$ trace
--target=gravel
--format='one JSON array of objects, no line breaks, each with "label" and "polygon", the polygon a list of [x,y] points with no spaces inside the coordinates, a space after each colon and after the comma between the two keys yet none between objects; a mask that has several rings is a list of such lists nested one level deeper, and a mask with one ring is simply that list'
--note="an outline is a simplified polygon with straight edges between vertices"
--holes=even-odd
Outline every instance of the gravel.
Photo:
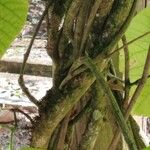
[{"label": "gravel", "polygon": [[[14,131],[12,146],[13,144],[13,150],[19,150],[23,147],[29,146],[31,137],[31,131],[28,129],[26,128],[31,128],[31,124],[25,117],[21,115],[17,115],[19,120],[17,123],[17,128],[15,132]],[[0,150],[8,150],[11,143],[11,127],[12,129],[14,125],[12,124],[8,124],[6,125],[2,125],[4,126],[0,128]]]}]

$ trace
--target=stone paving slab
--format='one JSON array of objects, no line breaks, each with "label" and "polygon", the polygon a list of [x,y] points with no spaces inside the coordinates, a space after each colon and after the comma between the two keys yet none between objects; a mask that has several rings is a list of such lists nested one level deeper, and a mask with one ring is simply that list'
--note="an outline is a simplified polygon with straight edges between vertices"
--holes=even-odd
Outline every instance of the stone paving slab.
[{"label": "stone paving slab", "polygon": [[[37,64],[35,63],[39,64],[48,65],[52,65],[52,61],[50,57],[48,55],[45,49],[41,48],[33,48],[31,51],[29,58],[27,62],[30,63]],[[15,61],[22,62],[23,60],[24,53],[26,52],[26,48],[24,47],[11,47],[13,48],[9,48],[6,53],[5,53],[1,59],[1,60],[10,61]]]},{"label": "stone paving slab", "polygon": [[[14,74],[4,73],[0,73],[0,104],[21,105],[19,106],[33,106],[33,105],[24,94],[21,89],[19,85],[18,84],[18,76],[20,75]],[[24,76],[25,82],[27,86],[31,92],[37,99],[41,99],[46,93],[46,91],[50,89],[52,86],[52,78],[40,77],[34,76],[30,76],[26,75]]]},{"label": "stone paving slab", "polygon": [[[18,47],[26,47],[27,48],[30,42],[32,37],[30,38],[16,38],[11,45],[11,47],[15,47],[13,48]],[[34,41],[34,43],[32,47],[35,48],[44,48],[44,50],[47,44],[47,40],[46,39],[42,39],[36,38]]]},{"label": "stone paving slab", "polygon": [[[35,63],[36,64],[30,63],[26,63],[24,74],[29,75],[39,76],[48,77],[52,77],[52,66],[48,65],[46,65]],[[0,72],[14,73],[19,74],[20,74],[20,71],[22,66],[22,62],[20,62],[13,60],[15,61],[10,60],[9,62],[9,60],[5,61],[6,60],[1,60],[0,63]]]}]

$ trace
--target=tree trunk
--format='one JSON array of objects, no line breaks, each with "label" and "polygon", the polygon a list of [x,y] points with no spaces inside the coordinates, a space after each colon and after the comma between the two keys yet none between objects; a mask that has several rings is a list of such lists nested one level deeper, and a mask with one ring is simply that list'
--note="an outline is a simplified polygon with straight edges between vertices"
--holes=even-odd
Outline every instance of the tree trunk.
[{"label": "tree trunk", "polygon": [[[105,80],[108,85],[108,74],[110,71],[110,58],[106,56],[112,52],[128,26],[134,14],[137,0],[58,0],[56,1],[51,1],[52,4],[47,16],[48,34],[47,52],[53,60],[55,68],[54,67],[53,85],[52,89],[50,89],[40,102],[39,111],[39,117],[37,118],[33,129],[31,146],[37,148],[53,150],[61,150],[65,149],[69,150],[108,150],[115,133],[119,128],[110,99],[104,91],[103,86],[98,84],[94,75],[83,63],[85,54],[88,54],[100,72],[102,72]],[[122,94],[118,91],[112,91],[121,108],[122,101]],[[121,138],[117,149],[124,149],[122,144],[123,138]]]}]

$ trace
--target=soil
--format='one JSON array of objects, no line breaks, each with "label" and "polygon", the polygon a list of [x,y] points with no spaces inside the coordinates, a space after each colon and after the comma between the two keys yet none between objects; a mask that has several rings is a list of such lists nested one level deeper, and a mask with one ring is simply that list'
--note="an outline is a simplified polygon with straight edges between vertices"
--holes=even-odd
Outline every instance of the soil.
[{"label": "soil", "polygon": [[[30,143],[31,134],[30,129],[27,129],[32,127],[32,126],[29,120],[27,120],[23,115],[19,115],[19,113],[17,116],[19,120],[17,121],[17,125],[18,125],[15,132],[14,132],[12,144],[13,148],[13,150],[19,150],[24,147],[28,146]],[[3,150],[8,150],[10,146],[11,142],[10,143],[11,135],[11,129],[9,129],[14,127],[14,123],[10,123],[6,125],[3,125],[0,129],[0,149]]]}]

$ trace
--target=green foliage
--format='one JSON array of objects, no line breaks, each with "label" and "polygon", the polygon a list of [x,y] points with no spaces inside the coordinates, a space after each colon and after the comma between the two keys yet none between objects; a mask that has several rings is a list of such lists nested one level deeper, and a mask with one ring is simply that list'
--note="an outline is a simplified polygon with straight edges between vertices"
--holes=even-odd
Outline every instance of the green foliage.
[{"label": "green foliage", "polygon": [[[145,62],[146,57],[150,42],[150,34],[148,34],[148,35],[139,40],[138,40],[129,46],[130,62],[130,76],[131,82],[136,80],[140,78],[143,71],[143,66]],[[145,33],[149,31],[150,31],[150,8],[147,8],[145,9],[135,16],[130,25],[126,33],[126,36],[128,40],[129,41],[136,38]]]},{"label": "green foliage", "polygon": [[0,57],[3,54],[10,45],[11,43],[19,33],[23,26],[25,22],[27,14],[28,8],[28,0],[0,0]]},{"label": "green foliage", "polygon": [[[140,78],[141,78],[147,54],[150,42],[150,33],[139,40],[130,45],[129,46],[130,64],[130,78],[131,82],[133,82]],[[135,16],[130,25],[126,33],[127,40],[130,41],[136,38],[145,33],[150,31],[150,7],[145,9]],[[137,102],[133,110],[133,113],[139,115],[150,116],[150,108],[149,110],[150,102],[150,91],[149,93],[150,87],[150,81],[149,79],[145,86],[140,97],[139,97]],[[124,65],[122,59],[124,59],[123,56],[123,54],[122,54],[120,63],[121,71]],[[134,86],[131,91],[133,92],[135,88],[135,86]]]},{"label": "green foliage", "polygon": [[146,83],[144,88],[139,98],[138,97],[138,101],[136,103],[134,108],[133,109],[133,113],[137,115],[150,116],[150,79],[148,79],[147,83]]},{"label": "green foliage", "polygon": [[143,150],[150,150],[150,147],[148,147]]}]

